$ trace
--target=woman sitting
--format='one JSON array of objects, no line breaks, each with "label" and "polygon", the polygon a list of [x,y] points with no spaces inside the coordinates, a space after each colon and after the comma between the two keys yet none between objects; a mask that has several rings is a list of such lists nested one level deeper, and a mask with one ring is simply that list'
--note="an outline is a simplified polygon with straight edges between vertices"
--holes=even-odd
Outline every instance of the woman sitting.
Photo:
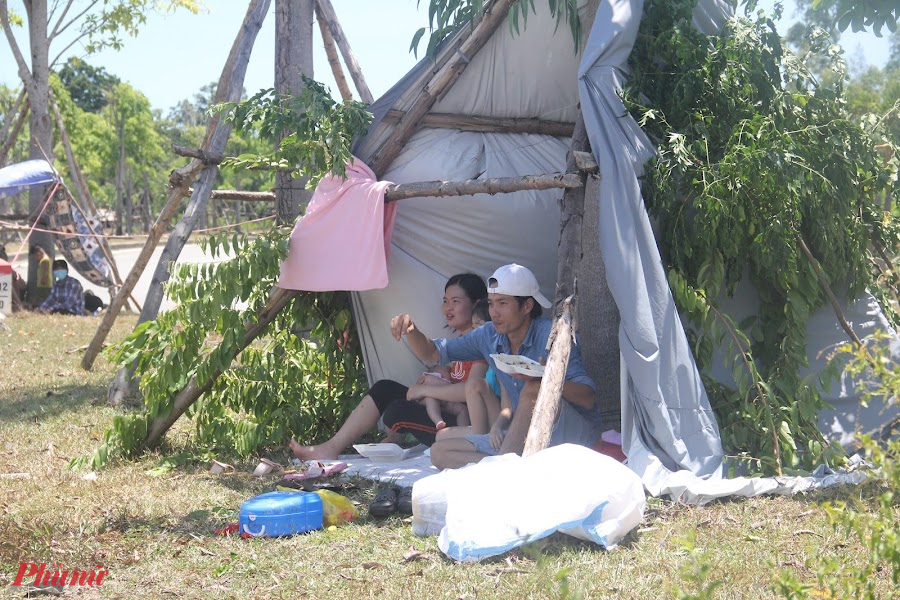
[{"label": "woman sitting", "polygon": [[[321,445],[301,446],[294,438],[290,442],[290,447],[296,457],[303,460],[332,459],[380,422],[389,434],[386,441],[397,441],[404,434],[409,433],[422,443],[429,446],[434,443],[437,429],[421,399],[430,397],[443,402],[466,403],[466,386],[462,385],[471,374],[483,378],[488,366],[484,361],[454,362],[449,365],[451,385],[430,385],[429,374],[423,373],[416,384],[408,387],[393,380],[380,380],[372,386],[335,435]],[[488,296],[484,281],[474,273],[453,275],[445,284],[442,309],[448,327],[463,335],[472,329],[472,316],[475,302]],[[447,426],[457,425],[455,411],[442,411],[443,420]],[[392,331],[397,323],[412,322],[408,315],[399,315],[391,320]],[[403,336],[395,336],[398,341]]]}]

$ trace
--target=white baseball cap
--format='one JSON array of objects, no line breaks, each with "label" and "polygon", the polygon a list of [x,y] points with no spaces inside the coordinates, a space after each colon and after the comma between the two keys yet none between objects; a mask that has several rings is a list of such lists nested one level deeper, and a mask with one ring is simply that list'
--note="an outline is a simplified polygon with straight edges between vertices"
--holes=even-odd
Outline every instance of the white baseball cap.
[{"label": "white baseball cap", "polygon": [[532,297],[544,308],[549,308],[553,305],[541,292],[536,278],[529,268],[516,264],[508,264],[497,269],[488,280],[488,293],[502,294],[511,296]]}]

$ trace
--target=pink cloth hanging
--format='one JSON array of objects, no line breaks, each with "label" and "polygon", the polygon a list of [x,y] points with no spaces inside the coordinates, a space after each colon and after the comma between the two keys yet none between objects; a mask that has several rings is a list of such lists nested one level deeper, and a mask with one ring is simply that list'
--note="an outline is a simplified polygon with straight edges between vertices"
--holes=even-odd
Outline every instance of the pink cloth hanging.
[{"label": "pink cloth hanging", "polygon": [[360,291],[385,288],[388,284],[387,263],[396,208],[393,203],[385,205],[384,194],[391,182],[377,180],[370,168],[355,157],[346,167],[346,180],[329,174],[320,181],[304,216],[297,221],[291,236],[288,255],[281,267],[281,273],[277,286],[286,289],[313,291]]}]

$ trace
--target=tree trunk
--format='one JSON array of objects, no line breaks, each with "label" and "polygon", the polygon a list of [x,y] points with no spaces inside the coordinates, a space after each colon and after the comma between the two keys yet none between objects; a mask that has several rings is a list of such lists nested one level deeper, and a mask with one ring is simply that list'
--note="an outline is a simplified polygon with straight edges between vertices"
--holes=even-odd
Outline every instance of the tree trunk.
[{"label": "tree trunk", "polygon": [[[45,159],[53,162],[52,151],[53,140],[52,133],[52,123],[49,111],[49,72],[48,12],[46,0],[38,0],[23,3],[28,14],[28,21],[31,56],[31,66],[30,77],[22,73],[27,95],[30,114],[29,121],[29,131],[32,141],[29,151],[29,159]],[[35,230],[30,237],[30,246],[41,245],[52,259],[55,255],[53,235]],[[34,214],[39,213],[46,196],[46,190],[34,188],[29,192],[29,211]],[[33,298],[36,292],[37,270],[38,262],[30,255],[28,273],[28,295]]]},{"label": "tree trunk", "polygon": [[[275,87],[278,93],[284,95],[297,95],[303,88],[301,73],[309,78],[313,77],[313,52],[312,47],[314,0],[276,0],[276,36]],[[288,173],[278,171],[276,175],[276,188],[278,220],[283,224],[291,224],[310,200],[312,192],[306,189],[306,181],[295,179]],[[285,132],[285,136],[292,132]]]},{"label": "tree trunk", "polygon": [[123,224],[125,209],[125,151],[124,128],[124,117],[120,117],[117,126],[117,134],[119,142],[119,150],[115,176],[116,198],[116,235],[122,236],[124,232]]},{"label": "tree trunk", "polygon": [[129,236],[133,235],[134,215],[134,198],[133,173],[131,167],[127,165],[126,169],[125,188],[124,200],[125,202],[125,225],[126,231]]},{"label": "tree trunk", "polygon": [[152,196],[147,171],[144,174],[144,187],[142,196],[141,209],[142,233],[146,234],[149,232],[151,223],[151,208]]}]

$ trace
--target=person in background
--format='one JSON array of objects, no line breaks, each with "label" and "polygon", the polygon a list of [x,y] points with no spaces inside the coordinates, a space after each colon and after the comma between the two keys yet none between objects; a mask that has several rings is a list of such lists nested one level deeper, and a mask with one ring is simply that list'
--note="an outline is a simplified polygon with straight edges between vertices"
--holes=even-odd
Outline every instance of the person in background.
[{"label": "person in background", "polygon": [[94,294],[93,290],[87,289],[84,293],[85,314],[88,316],[94,316],[99,314],[100,309],[101,310],[107,307],[100,298]]},{"label": "person in background", "polygon": [[65,260],[57,259],[52,264],[55,281],[47,299],[37,306],[36,310],[43,313],[64,314],[83,316],[85,311],[84,293],[81,283],[76,279],[68,276],[68,265]]},{"label": "person in background", "polygon": [[31,247],[30,254],[38,261],[37,278],[37,284],[35,288],[35,297],[29,299],[30,306],[37,307],[43,303],[50,295],[53,283],[51,260],[49,256],[42,246],[36,245]]}]

